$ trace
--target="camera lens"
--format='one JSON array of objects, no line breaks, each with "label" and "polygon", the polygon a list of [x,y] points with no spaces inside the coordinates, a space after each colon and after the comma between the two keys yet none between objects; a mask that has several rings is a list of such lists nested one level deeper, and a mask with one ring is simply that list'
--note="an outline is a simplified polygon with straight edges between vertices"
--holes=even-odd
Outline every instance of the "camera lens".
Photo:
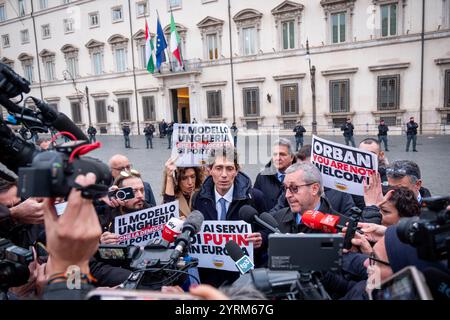
[{"label": "camera lens", "polygon": [[116,194],[116,198],[120,200],[124,200],[126,197],[126,193],[124,191],[120,190],[118,190]]},{"label": "camera lens", "polygon": [[416,234],[418,230],[418,226],[417,224],[419,221],[419,217],[414,217],[410,218],[401,218],[397,226],[397,235],[402,242],[408,244],[414,245],[417,239],[416,238]]}]

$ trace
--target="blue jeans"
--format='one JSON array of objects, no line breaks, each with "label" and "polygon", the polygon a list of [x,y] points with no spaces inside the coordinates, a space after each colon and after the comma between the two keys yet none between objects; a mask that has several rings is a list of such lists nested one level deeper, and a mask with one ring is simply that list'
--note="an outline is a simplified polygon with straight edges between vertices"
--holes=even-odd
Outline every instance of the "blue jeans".
[{"label": "blue jeans", "polygon": [[150,136],[146,136],[146,147],[149,148],[149,145],[153,150],[152,139],[154,137]]},{"label": "blue jeans", "polygon": [[379,136],[379,140],[378,138],[380,145],[381,148],[381,144],[383,141],[385,148],[386,152],[388,149],[388,142],[387,135],[382,135],[384,136]]},{"label": "blue jeans", "polygon": [[417,135],[407,135],[407,140],[406,151],[409,151],[409,147],[412,140],[413,146],[413,150],[416,150]]},{"label": "blue jeans", "polygon": [[299,149],[299,144],[301,149],[303,146],[304,140],[303,136],[295,136],[296,144],[296,151],[300,150]]},{"label": "blue jeans", "polygon": [[349,143],[350,142],[351,142],[353,147],[357,147],[355,146],[355,142],[353,136],[345,136],[345,142],[348,147]]}]

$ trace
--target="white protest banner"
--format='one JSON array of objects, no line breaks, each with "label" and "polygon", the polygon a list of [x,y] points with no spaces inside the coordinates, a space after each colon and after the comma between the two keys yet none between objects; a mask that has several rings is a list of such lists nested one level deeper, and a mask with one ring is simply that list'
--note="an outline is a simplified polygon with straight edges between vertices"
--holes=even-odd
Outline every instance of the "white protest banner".
[{"label": "white protest banner", "polygon": [[324,186],[329,188],[348,193],[362,196],[364,195],[363,186],[363,181],[370,175],[378,171],[378,161],[377,156],[373,153],[323,139],[313,135],[312,142],[312,147],[311,162],[317,166],[321,173]]},{"label": "white protest banner", "polygon": [[251,225],[243,221],[204,221],[201,228],[200,232],[194,236],[191,246],[189,250],[189,255],[199,259],[199,267],[238,272],[235,263],[225,250],[225,246],[228,241],[233,240],[237,243],[253,263],[253,243],[249,243],[246,239],[246,235],[252,233]]},{"label": "white protest banner", "polygon": [[176,164],[177,167],[184,167],[201,166],[206,164],[210,149],[218,148],[224,146],[233,146],[233,140],[231,136],[230,130],[226,124],[174,124],[173,138],[172,145],[173,151],[178,157]]},{"label": "white protest banner", "polygon": [[156,238],[160,238],[164,226],[171,217],[179,218],[179,205],[178,201],[172,202],[150,208],[145,209],[128,214],[115,217],[115,234],[119,234],[119,244],[136,245],[144,245]]}]

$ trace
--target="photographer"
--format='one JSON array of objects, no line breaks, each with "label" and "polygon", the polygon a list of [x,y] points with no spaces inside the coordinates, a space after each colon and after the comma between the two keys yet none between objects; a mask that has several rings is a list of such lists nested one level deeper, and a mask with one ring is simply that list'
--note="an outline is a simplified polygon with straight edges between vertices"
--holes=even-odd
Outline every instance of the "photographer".
[{"label": "photographer", "polygon": [[33,244],[39,234],[43,229],[43,225],[44,220],[43,215],[44,204],[42,199],[31,198],[21,202],[19,197],[17,197],[17,181],[10,181],[0,178],[0,205],[2,205],[9,209],[8,211],[3,213],[0,222],[0,236],[10,239],[15,244],[21,247],[27,247]]},{"label": "photographer", "polygon": [[179,210],[181,218],[186,218],[192,210],[192,195],[199,190],[203,182],[203,175],[200,167],[183,167],[177,168],[175,164],[176,160],[171,158],[165,163],[165,167],[163,181],[163,202],[166,203],[178,200],[179,202]]},{"label": "photographer", "polygon": [[[94,255],[98,248],[98,240],[101,234],[101,230],[97,215],[91,200],[84,198],[79,190],[73,189],[69,194],[67,206],[62,216],[58,217],[54,205],[54,199],[46,199],[44,203],[44,214],[47,245],[49,256],[46,268],[46,272],[49,276],[48,285],[44,291],[44,299],[52,300],[53,299],[83,299],[89,290],[92,289],[91,282],[93,278],[90,274],[89,259]],[[94,174],[90,173],[86,175],[79,175],[75,180],[80,186],[84,187],[95,183],[96,179]],[[70,270],[79,270],[80,274],[80,287],[76,287],[76,273]],[[69,285],[74,287],[68,288]]]}]

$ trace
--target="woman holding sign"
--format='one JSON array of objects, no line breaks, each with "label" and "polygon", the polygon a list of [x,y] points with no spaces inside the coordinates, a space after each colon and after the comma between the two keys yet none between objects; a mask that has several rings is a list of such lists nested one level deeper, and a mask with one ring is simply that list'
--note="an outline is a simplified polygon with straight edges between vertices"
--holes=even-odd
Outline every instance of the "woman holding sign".
[{"label": "woman holding sign", "polygon": [[200,167],[189,167],[177,168],[175,164],[177,158],[173,159],[171,158],[166,162],[163,180],[163,188],[162,192],[163,200],[163,204],[177,200],[179,201],[180,218],[185,219],[192,210],[191,209],[192,196],[195,191],[199,190],[203,182],[203,175]]}]

